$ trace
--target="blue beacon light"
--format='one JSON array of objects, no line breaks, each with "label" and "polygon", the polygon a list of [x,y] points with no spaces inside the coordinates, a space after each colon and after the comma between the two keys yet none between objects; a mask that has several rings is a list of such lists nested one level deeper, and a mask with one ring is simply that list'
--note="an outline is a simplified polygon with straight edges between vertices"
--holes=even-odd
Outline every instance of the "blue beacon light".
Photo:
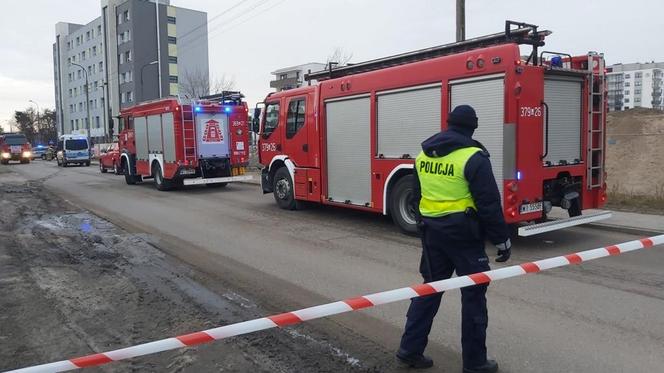
[{"label": "blue beacon light", "polygon": [[522,179],[522,175],[521,171],[517,171],[517,175],[515,176],[517,176],[517,180],[521,180]]},{"label": "blue beacon light", "polygon": [[231,108],[230,107],[226,107],[225,106],[224,111],[227,113],[231,112]]},{"label": "blue beacon light", "polygon": [[196,112],[200,112],[202,110],[200,106],[196,106],[195,109]]}]

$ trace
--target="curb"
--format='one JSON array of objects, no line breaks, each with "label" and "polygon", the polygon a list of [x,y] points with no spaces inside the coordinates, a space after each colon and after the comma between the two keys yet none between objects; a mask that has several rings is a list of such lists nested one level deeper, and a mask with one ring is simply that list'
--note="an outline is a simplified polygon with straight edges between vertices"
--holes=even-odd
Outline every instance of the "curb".
[{"label": "curb", "polygon": [[647,228],[626,226],[613,224],[601,223],[591,223],[584,225],[587,227],[598,230],[610,231],[614,232],[630,234],[642,236],[643,235],[659,235],[664,233],[664,230],[658,230]]}]

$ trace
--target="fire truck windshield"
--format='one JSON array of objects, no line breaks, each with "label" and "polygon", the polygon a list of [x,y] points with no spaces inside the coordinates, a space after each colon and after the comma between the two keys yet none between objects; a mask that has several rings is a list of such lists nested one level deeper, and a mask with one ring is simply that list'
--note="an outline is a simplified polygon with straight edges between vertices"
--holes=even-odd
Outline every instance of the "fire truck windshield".
[{"label": "fire truck windshield", "polygon": [[7,135],[5,138],[5,143],[8,145],[22,145],[28,142],[24,135]]}]

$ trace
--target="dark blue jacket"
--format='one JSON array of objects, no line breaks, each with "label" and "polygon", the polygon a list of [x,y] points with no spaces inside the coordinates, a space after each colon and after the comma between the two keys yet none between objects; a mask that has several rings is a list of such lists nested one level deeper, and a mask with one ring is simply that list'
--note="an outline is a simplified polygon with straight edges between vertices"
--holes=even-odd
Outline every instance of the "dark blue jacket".
[{"label": "dark blue jacket", "polygon": [[[481,143],[472,139],[472,132],[463,128],[451,127],[447,130],[434,135],[422,142],[422,149],[429,157],[441,157],[461,148],[472,147],[478,147],[484,149],[469,158],[464,170],[464,175],[469,184],[470,191],[477,208],[477,216],[469,216],[463,213],[453,214],[438,218],[417,217],[424,221],[425,225],[441,230],[449,239],[463,241],[475,239],[483,240],[486,238],[494,244],[504,243],[509,237],[509,231],[505,222],[501,202],[501,197],[493,174],[488,152]],[[413,186],[415,195],[413,201],[419,205],[421,194],[420,182],[417,176],[417,167],[415,167],[416,175]],[[419,211],[419,206],[416,206],[415,211]]]}]

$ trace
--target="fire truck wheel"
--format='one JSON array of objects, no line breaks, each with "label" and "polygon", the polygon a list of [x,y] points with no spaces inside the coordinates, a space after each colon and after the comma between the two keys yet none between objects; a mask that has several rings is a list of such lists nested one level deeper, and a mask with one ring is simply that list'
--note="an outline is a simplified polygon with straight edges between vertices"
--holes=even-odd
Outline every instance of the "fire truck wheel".
[{"label": "fire truck wheel", "polygon": [[405,233],[411,235],[417,234],[417,228],[415,218],[414,206],[411,201],[413,197],[413,192],[412,187],[414,175],[407,175],[398,180],[391,190],[389,198],[389,209],[393,222]]},{"label": "fire truck wheel", "polygon": [[171,190],[173,188],[173,184],[171,181],[164,178],[160,165],[158,163],[154,163],[152,169],[153,178],[156,189],[163,191]]},{"label": "fire truck wheel", "polygon": [[104,168],[102,162],[101,164],[101,160],[99,164],[100,172],[103,173],[107,173],[107,170]]},{"label": "fire truck wheel", "polygon": [[126,184],[131,185],[133,185],[137,183],[137,179],[136,176],[130,174],[129,166],[129,162],[124,162],[124,172],[125,180]]},{"label": "fire truck wheel", "polygon": [[298,207],[294,196],[293,183],[287,168],[285,167],[281,167],[275,172],[273,189],[274,197],[276,202],[281,209],[294,210]]}]

